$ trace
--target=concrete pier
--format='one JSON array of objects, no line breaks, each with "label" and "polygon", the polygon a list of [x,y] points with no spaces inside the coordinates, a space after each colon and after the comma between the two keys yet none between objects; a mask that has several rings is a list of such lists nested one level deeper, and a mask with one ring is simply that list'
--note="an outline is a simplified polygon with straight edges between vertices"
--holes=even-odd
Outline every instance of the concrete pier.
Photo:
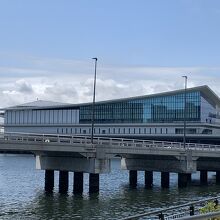
[{"label": "concrete pier", "polygon": [[53,192],[54,184],[54,170],[45,170],[45,191],[51,193],[49,192]]},{"label": "concrete pier", "polygon": [[220,171],[216,171],[216,184],[220,184]]},{"label": "concrete pier", "polygon": [[137,170],[130,170],[129,173],[129,183],[131,187],[136,187],[137,185]]},{"label": "concrete pier", "polygon": [[83,172],[74,172],[74,181],[73,190],[74,194],[81,193],[83,193]]},{"label": "concrete pier", "polygon": [[153,171],[145,171],[145,187],[148,188],[152,188],[153,184]]},{"label": "concrete pier", "polygon": [[192,175],[193,174],[189,173],[187,175],[187,180],[188,184],[190,184],[192,180]]},{"label": "concrete pier", "polygon": [[68,175],[69,174],[68,171],[60,171],[59,176],[59,192],[62,193],[67,193],[68,189],[68,178],[69,180]]},{"label": "concrete pier", "polygon": [[161,172],[161,187],[164,188],[169,188],[169,172]]},{"label": "concrete pier", "polygon": [[200,170],[200,183],[203,185],[207,185],[208,181],[208,172],[206,170],[202,170],[201,172]]},{"label": "concrete pier", "polygon": [[89,193],[95,193],[99,192],[99,174],[90,173],[89,176]]},{"label": "concrete pier", "polygon": [[188,174],[186,173],[178,173],[178,186],[181,187],[187,187],[188,179]]},{"label": "concrete pier", "polygon": [[[70,172],[74,172],[93,173],[109,173],[111,169],[110,168],[110,159],[100,159],[83,157],[71,157],[67,156],[66,155],[65,160],[63,156],[56,156],[36,155],[36,167],[37,169],[46,170],[66,170]],[[97,156],[101,157],[100,152]],[[58,146],[57,151],[59,151],[59,147]]]}]

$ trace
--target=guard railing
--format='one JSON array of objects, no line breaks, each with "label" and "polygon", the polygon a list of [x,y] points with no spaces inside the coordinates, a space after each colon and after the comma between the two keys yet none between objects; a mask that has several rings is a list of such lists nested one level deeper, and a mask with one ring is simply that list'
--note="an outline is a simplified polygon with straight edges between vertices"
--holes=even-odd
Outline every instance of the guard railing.
[{"label": "guard railing", "polygon": [[[124,147],[140,147],[150,148],[173,149],[183,149],[185,150],[190,149],[194,150],[215,151],[220,151],[220,145],[200,144],[192,143],[188,143],[184,146],[183,142],[173,142],[165,141],[145,140],[133,139],[123,138],[101,137],[94,137],[93,141],[93,145],[99,145],[117,147],[123,148]],[[67,135],[53,134],[48,134],[26,133],[14,133],[2,132],[0,135],[0,139],[6,142],[20,142],[39,143],[41,142],[51,144],[49,143],[67,144],[72,145],[77,144],[92,145],[90,136]]]},{"label": "guard railing", "polygon": [[[218,197],[214,197],[184,204],[167,208],[161,209],[159,209],[155,211],[147,212],[140,214],[134,215],[120,219],[123,220],[128,220],[145,219],[149,219],[154,220],[152,219],[166,220],[177,219],[181,220],[192,219],[205,219],[203,215],[200,212],[200,208],[204,207],[207,203],[208,202],[212,201],[217,205],[218,205],[218,201],[220,198],[220,196],[216,196]],[[220,216],[220,212],[210,213],[212,212],[205,214],[205,217],[213,217]]]}]

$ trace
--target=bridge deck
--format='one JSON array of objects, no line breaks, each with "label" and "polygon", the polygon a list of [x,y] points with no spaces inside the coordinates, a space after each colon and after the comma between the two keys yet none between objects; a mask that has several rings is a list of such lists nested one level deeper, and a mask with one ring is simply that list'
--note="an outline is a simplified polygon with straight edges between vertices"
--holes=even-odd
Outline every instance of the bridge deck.
[{"label": "bridge deck", "polygon": [[77,152],[81,153],[90,152],[95,152],[99,149],[103,150],[107,154],[121,154],[162,155],[179,156],[191,151],[193,156],[202,157],[220,157],[220,145],[199,144],[193,143],[186,143],[185,147],[184,144],[180,142],[157,141],[153,140],[145,140],[129,139],[119,138],[97,137],[94,138],[94,144],[91,143],[91,138],[88,136],[73,136],[67,135],[45,134],[19,133],[0,133],[0,150],[5,150],[28,151],[32,152],[39,151],[47,151],[70,152]]}]

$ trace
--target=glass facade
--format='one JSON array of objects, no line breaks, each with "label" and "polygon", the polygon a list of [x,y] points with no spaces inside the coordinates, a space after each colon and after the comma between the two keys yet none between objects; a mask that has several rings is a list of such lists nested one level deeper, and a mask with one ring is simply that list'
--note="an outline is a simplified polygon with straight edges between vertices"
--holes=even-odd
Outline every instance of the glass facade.
[{"label": "glass facade", "polygon": [[201,95],[201,121],[203,122],[207,122],[211,123],[216,120],[214,119],[217,117],[216,112],[216,108],[211,104],[203,97]]},{"label": "glass facade", "polygon": [[[178,93],[178,94],[153,97],[140,98],[128,100],[116,101],[109,102],[103,103],[97,103],[95,106],[95,123],[152,123],[173,122],[184,121],[184,93]],[[195,91],[191,92],[187,92],[186,99],[186,121],[200,121],[201,95],[199,91]],[[91,105],[80,106],[79,123],[91,123],[92,109]]]},{"label": "glass facade", "polygon": [[80,122],[78,121],[79,115],[79,110],[75,109],[51,109],[49,110],[14,110],[16,111],[11,110],[7,110],[5,113],[5,124],[9,125],[12,124],[17,124],[21,125],[30,124],[42,124],[40,125],[47,124],[77,124]]}]

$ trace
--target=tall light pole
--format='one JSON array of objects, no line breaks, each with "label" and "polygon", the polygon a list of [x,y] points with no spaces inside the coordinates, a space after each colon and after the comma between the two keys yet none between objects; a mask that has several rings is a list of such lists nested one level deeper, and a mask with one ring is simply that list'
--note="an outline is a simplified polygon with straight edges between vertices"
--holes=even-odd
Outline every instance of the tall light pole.
[{"label": "tall light pole", "polygon": [[183,139],[184,149],[186,146],[186,97],[187,83],[187,78],[188,80],[187,76],[182,76],[185,80],[184,85],[185,83],[184,94],[184,124],[183,135]]},{"label": "tall light pole", "polygon": [[94,124],[95,108],[95,101],[96,85],[96,77],[97,63],[98,59],[96,58],[91,58],[95,60],[95,69],[94,80],[93,95],[92,111],[92,115],[91,126],[91,142],[93,145],[94,130]]}]

